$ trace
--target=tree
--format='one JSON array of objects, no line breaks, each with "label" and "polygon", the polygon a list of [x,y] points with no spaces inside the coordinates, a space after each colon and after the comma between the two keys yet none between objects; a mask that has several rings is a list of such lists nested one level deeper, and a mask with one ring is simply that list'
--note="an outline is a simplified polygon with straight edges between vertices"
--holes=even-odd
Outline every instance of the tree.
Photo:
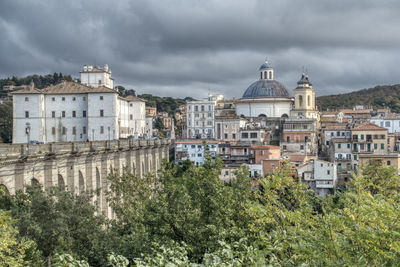
[{"label": "tree", "polygon": [[70,192],[63,191],[58,188],[53,188],[43,191],[40,186],[26,188],[26,193],[19,192],[11,198],[11,210],[14,217],[19,219],[15,224],[18,228],[21,236],[28,238],[36,242],[38,248],[46,259],[50,263],[52,257],[58,252],[69,253],[80,258],[86,260],[91,264],[98,265],[106,261],[106,255],[112,252],[110,247],[113,245],[113,238],[108,229],[106,222],[103,217],[95,214],[96,208],[90,204],[90,195],[86,194],[78,196]]},{"label": "tree", "polygon": [[27,256],[28,251],[35,248],[34,242],[26,240],[27,239],[18,240],[18,231],[13,225],[16,221],[12,219],[9,211],[0,210],[0,265],[3,266],[17,267],[18,266],[26,266],[32,263]]},{"label": "tree", "polygon": [[12,107],[12,101],[7,101],[2,104],[0,104],[0,142],[9,143],[11,142],[12,132],[12,118],[13,114]]}]

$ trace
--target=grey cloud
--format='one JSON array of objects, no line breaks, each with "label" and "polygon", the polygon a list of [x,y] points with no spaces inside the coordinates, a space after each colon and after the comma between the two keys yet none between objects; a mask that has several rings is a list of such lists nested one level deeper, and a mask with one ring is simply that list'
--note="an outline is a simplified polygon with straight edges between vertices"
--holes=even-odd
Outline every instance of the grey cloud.
[{"label": "grey cloud", "polygon": [[400,2],[392,0],[384,1],[356,0],[321,1],[317,0],[301,1],[278,0],[270,1],[169,0],[165,1],[147,0],[121,0],[113,2],[102,0],[49,1],[1,0],[0,5],[0,30],[2,34],[0,41],[0,77],[38,73],[63,72],[78,76],[82,64],[110,65],[117,83],[142,93],[153,93],[158,95],[183,97],[187,96],[202,97],[210,91],[224,93],[226,97],[240,97],[249,84],[256,80],[258,67],[267,56],[276,69],[276,78],[289,89],[293,89],[303,67],[307,67],[310,77],[319,95],[343,92],[384,84],[398,83],[400,52],[400,37],[397,33],[400,23]]}]

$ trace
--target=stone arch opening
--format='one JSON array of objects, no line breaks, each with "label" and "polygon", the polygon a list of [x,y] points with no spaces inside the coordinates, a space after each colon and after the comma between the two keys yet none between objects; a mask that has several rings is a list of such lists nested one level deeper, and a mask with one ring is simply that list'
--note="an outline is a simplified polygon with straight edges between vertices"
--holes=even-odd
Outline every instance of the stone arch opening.
[{"label": "stone arch opening", "polygon": [[265,118],[268,117],[264,114],[259,114],[258,117],[261,118]]},{"label": "stone arch opening", "polygon": [[64,192],[65,188],[65,183],[62,175],[60,174],[58,174],[58,185],[59,189],[63,190]]},{"label": "stone arch opening", "polygon": [[0,192],[4,192],[6,195],[10,195],[10,193],[6,185],[2,184],[0,184]]},{"label": "stone arch opening", "polygon": [[299,107],[302,107],[303,105],[303,97],[301,94],[298,99],[299,105]]},{"label": "stone arch opening", "polygon": [[85,192],[85,188],[84,179],[81,171],[79,171],[79,194],[83,194]]},{"label": "stone arch opening", "polygon": [[283,118],[288,118],[289,117],[286,113],[282,114],[281,118],[282,117]]},{"label": "stone arch opening", "polygon": [[31,181],[31,186],[36,186],[40,185],[39,181],[35,178],[32,178]]}]

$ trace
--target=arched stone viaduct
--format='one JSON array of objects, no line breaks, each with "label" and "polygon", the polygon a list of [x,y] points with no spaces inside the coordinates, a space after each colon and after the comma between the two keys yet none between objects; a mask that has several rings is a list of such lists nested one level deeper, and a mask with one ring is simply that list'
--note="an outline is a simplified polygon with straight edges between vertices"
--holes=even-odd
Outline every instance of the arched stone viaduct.
[{"label": "arched stone viaduct", "polygon": [[146,140],[133,140],[126,139],[117,141],[78,142],[64,143],[58,143],[31,145],[5,144],[0,145],[0,186],[5,187],[6,191],[12,194],[19,190],[25,190],[25,186],[40,183],[45,189],[52,186],[61,186],[77,194],[89,191],[99,191],[94,196],[93,202],[98,203],[98,211],[103,213],[107,216],[111,216],[111,212],[106,202],[106,198],[103,189],[108,187],[107,176],[113,171],[120,172],[126,167],[140,177],[149,172],[157,172],[163,159],[169,160],[169,153],[172,143],[170,139]]}]

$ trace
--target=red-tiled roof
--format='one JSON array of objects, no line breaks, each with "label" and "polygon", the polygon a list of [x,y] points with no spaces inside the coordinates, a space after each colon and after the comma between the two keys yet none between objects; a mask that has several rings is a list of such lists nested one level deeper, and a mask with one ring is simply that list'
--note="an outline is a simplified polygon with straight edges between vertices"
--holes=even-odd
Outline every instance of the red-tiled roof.
[{"label": "red-tiled roof", "polygon": [[117,93],[115,90],[102,86],[95,88],[89,87],[85,85],[79,83],[73,82],[67,82],[65,81],[58,84],[47,87],[41,90],[35,88],[31,89],[24,89],[13,92],[11,93],[14,94],[50,94],[48,95],[57,94],[75,94],[98,93]]},{"label": "red-tiled roof", "polygon": [[289,155],[289,160],[292,162],[304,162],[304,161],[306,157],[305,155]]},{"label": "red-tiled roof", "polygon": [[341,109],[340,111],[345,114],[368,114],[372,112],[374,110],[370,109],[355,110],[351,109]]},{"label": "red-tiled roof", "polygon": [[257,150],[264,149],[276,149],[280,150],[280,146],[268,145],[253,145],[255,146],[251,146],[251,149]]},{"label": "red-tiled roof", "polygon": [[372,123],[367,123],[360,125],[353,128],[352,130],[355,131],[361,131],[365,130],[372,131],[387,131],[387,129],[376,125]]}]

